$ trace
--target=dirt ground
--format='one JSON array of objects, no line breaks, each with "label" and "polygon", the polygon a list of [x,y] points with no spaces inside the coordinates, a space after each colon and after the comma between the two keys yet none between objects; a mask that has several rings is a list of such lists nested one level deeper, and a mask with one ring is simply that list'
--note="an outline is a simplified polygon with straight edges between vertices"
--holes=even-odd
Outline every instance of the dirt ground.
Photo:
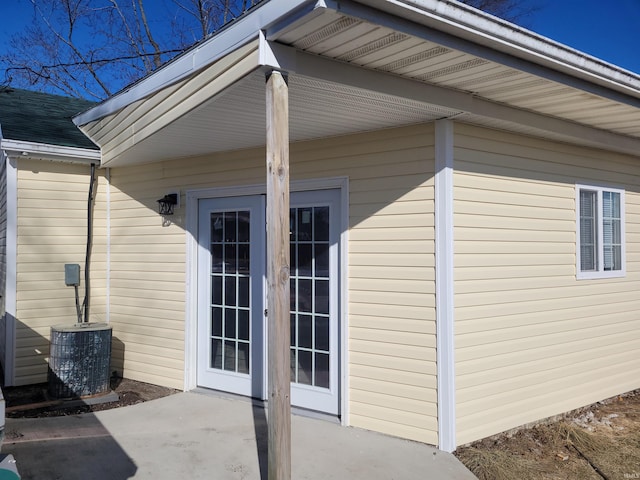
[{"label": "dirt ground", "polygon": [[112,377],[110,388],[118,395],[118,400],[112,402],[78,406],[76,402],[55,401],[46,395],[47,383],[16,387],[2,387],[5,400],[6,418],[31,418],[70,415],[110,409],[139,403],[170,395],[179,392],[176,390],[123,378]]},{"label": "dirt ground", "polygon": [[480,480],[535,479],[580,479],[609,480],[640,479],[640,389],[569,413],[558,420],[482,440],[457,450],[456,455]]}]

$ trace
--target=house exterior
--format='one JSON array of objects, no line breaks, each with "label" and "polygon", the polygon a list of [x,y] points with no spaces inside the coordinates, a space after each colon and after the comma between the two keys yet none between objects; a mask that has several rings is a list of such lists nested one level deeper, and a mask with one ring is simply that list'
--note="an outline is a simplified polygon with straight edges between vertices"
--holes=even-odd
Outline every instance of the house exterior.
[{"label": "house exterior", "polygon": [[[130,378],[187,390],[201,387],[266,399],[265,187],[266,74],[283,71],[288,82],[291,183],[291,345],[292,405],[339,417],[342,423],[435,445],[445,450],[640,387],[640,213],[640,76],[453,1],[438,0],[309,2],[270,0],[125,91],[75,117],[74,122],[101,150],[102,188],[97,198],[105,212],[104,225],[97,233],[105,248],[102,284],[96,280],[93,313],[113,325],[115,369]],[[159,216],[157,199],[174,192],[179,200],[173,216]]]},{"label": "house exterior", "polygon": [[[76,322],[74,288],[65,286],[64,265],[70,263],[85,264],[87,229],[87,201],[90,179],[90,164],[99,164],[100,154],[98,148],[75,128],[71,119],[76,114],[95,104],[87,101],[0,86],[0,358],[3,368],[5,385],[21,385],[46,381],[50,326]],[[98,171],[96,182],[97,199],[94,208],[94,235],[91,309],[97,318],[104,318],[106,306],[105,292],[105,234],[104,171]],[[81,300],[84,295],[84,280],[79,289]]]}]

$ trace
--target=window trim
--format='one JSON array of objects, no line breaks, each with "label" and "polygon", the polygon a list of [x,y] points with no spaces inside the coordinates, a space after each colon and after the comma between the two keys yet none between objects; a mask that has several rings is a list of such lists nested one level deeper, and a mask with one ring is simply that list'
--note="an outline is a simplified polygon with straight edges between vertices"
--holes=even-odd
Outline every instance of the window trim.
[{"label": "window trim", "polygon": [[[585,184],[576,184],[575,194],[576,198],[575,208],[576,218],[576,277],[578,280],[585,279],[594,279],[617,278],[626,276],[626,246],[625,223],[625,193],[624,189],[610,187]],[[610,192],[620,194],[621,244],[621,252],[622,264],[620,270],[605,271],[603,268],[604,247],[603,236],[603,205],[602,198],[603,192]],[[596,220],[598,228],[597,241],[597,250],[596,255],[598,267],[597,271],[581,271],[580,214],[581,210],[580,197],[581,190],[587,190],[597,192],[597,203]]]}]

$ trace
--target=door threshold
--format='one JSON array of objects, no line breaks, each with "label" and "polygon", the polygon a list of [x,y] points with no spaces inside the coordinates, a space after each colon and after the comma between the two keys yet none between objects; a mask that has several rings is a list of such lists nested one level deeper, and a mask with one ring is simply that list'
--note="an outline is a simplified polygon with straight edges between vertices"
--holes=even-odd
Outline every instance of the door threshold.
[{"label": "door threshold", "polygon": [[[213,396],[227,399],[238,400],[243,402],[250,403],[255,407],[263,407],[266,411],[268,402],[266,400],[262,400],[241,395],[213,389],[201,387],[197,387],[189,391],[194,393]],[[341,421],[339,416],[313,410],[306,409],[301,407],[291,406],[291,413],[294,415],[322,420],[340,425]]]}]

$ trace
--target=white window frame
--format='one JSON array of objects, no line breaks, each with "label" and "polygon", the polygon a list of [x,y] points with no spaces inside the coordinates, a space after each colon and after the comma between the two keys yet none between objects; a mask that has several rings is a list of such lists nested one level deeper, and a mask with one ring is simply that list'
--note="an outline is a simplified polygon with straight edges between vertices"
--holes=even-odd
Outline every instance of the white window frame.
[{"label": "white window frame", "polygon": [[[596,279],[624,277],[626,274],[626,246],[625,223],[625,191],[622,189],[603,186],[599,186],[583,184],[576,184],[576,279]],[[604,271],[604,253],[603,216],[603,192],[619,193],[620,197],[621,241],[621,252],[622,264],[620,270],[616,270]],[[581,210],[580,197],[580,191],[585,190],[596,192],[597,198],[596,220],[597,228],[597,241],[596,260],[598,269],[593,271],[581,271],[581,255],[580,214]]]}]

